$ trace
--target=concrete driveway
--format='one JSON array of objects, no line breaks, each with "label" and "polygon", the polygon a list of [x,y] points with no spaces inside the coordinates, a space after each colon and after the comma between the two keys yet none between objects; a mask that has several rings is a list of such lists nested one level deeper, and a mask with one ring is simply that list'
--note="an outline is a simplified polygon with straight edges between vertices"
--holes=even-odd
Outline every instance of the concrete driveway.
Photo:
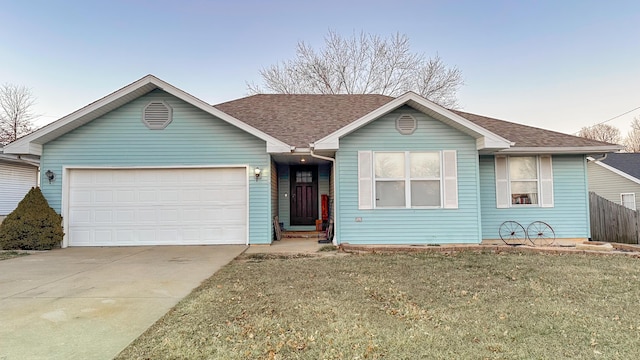
[{"label": "concrete driveway", "polygon": [[0,359],[111,359],[204,280],[244,251],[247,246],[237,245],[222,246],[168,246],[146,247],[80,248],[59,249],[0,262]]}]

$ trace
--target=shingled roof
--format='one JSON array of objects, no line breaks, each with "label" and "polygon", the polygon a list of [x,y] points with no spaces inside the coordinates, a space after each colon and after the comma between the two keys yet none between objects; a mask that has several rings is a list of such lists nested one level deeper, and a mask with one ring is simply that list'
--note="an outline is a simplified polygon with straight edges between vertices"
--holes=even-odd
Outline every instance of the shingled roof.
[{"label": "shingled roof", "polygon": [[213,106],[218,109],[290,145],[306,148],[311,143],[335,131],[393,100],[393,97],[372,94],[350,95],[282,94],[259,94],[215,105]]},{"label": "shingled roof", "polygon": [[612,153],[608,154],[606,158],[599,161],[625,173],[640,180],[640,153]]},{"label": "shingled roof", "polygon": [[544,129],[478,115],[455,110],[451,111],[484,128],[515,143],[513,147],[581,147],[604,146],[610,146],[613,144],[584,138]]},{"label": "shingled roof", "polygon": [[[218,109],[290,145],[298,147],[307,147],[312,143],[334,132],[395,99],[388,96],[372,94],[348,95],[282,94],[259,94],[215,105]],[[611,144],[529,126],[455,110],[450,111],[496,134],[515,143],[514,147],[524,148],[535,147],[578,147],[611,146]]]}]

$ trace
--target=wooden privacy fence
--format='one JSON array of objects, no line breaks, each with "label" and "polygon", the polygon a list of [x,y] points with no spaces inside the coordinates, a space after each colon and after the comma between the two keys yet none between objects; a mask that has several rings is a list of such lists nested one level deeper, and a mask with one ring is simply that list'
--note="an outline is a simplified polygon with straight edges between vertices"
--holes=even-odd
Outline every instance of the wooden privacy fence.
[{"label": "wooden privacy fence", "polygon": [[605,199],[592,192],[589,193],[590,207],[591,237],[595,241],[612,242],[632,244],[639,244],[640,234],[639,235],[640,213],[624,206]]}]

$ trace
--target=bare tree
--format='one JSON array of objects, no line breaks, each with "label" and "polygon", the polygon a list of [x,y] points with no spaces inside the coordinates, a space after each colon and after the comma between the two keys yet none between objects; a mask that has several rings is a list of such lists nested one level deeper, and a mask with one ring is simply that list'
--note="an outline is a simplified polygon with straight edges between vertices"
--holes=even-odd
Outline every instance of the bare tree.
[{"label": "bare tree", "polygon": [[247,84],[250,93],[259,93],[268,92],[292,94],[297,93],[328,94],[382,94],[396,97],[408,91],[413,91],[442,106],[453,108],[457,107],[457,90],[464,84],[459,68],[446,66],[439,56],[427,58],[425,55],[411,52],[408,36],[397,33],[387,38],[362,32],[349,38],[345,38],[330,30],[325,39],[324,47],[319,50],[315,50],[304,42],[297,43],[296,58],[260,70],[266,91],[256,84]]},{"label": "bare tree", "polygon": [[30,89],[26,87],[10,84],[4,84],[0,86],[0,144],[6,144],[31,131],[33,126],[32,122],[35,117],[31,109],[35,103],[35,99]]},{"label": "bare tree", "polygon": [[578,136],[589,139],[601,141],[610,143],[617,144],[621,142],[621,134],[619,129],[613,126],[606,124],[599,124],[589,127],[584,127],[578,132]]},{"label": "bare tree", "polygon": [[628,133],[624,141],[625,151],[632,153],[636,153],[640,152],[640,117],[635,117],[631,124],[631,129]]}]

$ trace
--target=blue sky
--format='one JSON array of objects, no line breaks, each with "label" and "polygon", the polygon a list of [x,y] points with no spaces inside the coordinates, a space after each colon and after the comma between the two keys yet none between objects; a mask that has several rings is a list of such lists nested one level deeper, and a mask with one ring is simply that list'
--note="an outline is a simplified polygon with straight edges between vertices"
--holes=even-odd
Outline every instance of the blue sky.
[{"label": "blue sky", "polygon": [[[293,58],[298,40],[320,47],[329,29],[347,36],[362,31],[386,36],[398,32],[409,36],[413,51],[429,55],[437,54],[449,65],[456,65],[462,72],[466,83],[459,93],[460,106],[466,111],[573,134],[582,127],[606,120],[640,106],[640,1],[580,1],[576,0],[534,1],[405,1],[401,0],[247,1],[162,1],[78,1],[0,0],[0,83],[7,82],[31,87],[37,98],[36,112],[43,115],[37,124],[51,122],[150,73],[210,103],[217,103],[246,96],[246,81],[260,82],[259,68]],[[634,116],[640,116],[639,109],[608,123],[619,127],[625,134]]]}]

